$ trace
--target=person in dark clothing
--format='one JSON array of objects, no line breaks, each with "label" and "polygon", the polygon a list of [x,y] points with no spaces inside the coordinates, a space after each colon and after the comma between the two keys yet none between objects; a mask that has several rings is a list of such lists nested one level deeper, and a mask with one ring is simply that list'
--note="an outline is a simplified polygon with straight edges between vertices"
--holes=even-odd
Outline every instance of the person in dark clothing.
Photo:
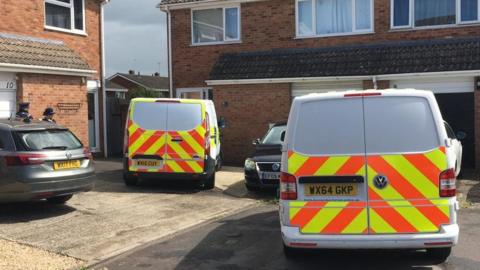
[{"label": "person in dark clothing", "polygon": [[19,104],[19,108],[16,114],[16,119],[19,120],[26,122],[32,122],[30,121],[34,118],[30,115],[29,111],[29,107],[30,103],[28,102],[22,102],[20,103]]},{"label": "person in dark clothing", "polygon": [[49,107],[47,108],[46,108],[43,114],[44,117],[43,117],[42,121],[50,122],[55,123],[57,122],[53,119],[53,117],[55,114],[54,110],[52,109],[54,108]]}]

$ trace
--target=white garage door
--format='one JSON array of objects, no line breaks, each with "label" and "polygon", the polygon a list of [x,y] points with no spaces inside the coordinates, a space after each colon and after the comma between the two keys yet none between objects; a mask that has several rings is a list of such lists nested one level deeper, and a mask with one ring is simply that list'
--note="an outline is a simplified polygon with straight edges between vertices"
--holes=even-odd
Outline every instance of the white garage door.
[{"label": "white garage door", "polygon": [[292,96],[295,97],[313,93],[324,93],[334,91],[358,90],[363,90],[363,81],[329,81],[327,82],[316,82],[294,83],[292,85]]},{"label": "white garage door", "polygon": [[16,107],[16,87],[15,74],[9,73],[0,73],[0,119],[8,118],[15,113]]},{"label": "white garage door", "polygon": [[394,80],[390,82],[391,87],[399,89],[411,88],[423,90],[432,90],[435,94],[450,93],[459,93],[474,92],[474,77],[453,77],[451,78],[442,78],[420,79],[410,79]]}]

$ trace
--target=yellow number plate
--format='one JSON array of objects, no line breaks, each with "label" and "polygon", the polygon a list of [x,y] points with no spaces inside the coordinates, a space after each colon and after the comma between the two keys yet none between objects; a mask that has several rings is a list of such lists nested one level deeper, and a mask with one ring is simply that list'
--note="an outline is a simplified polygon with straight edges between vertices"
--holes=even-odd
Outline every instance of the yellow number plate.
[{"label": "yellow number plate", "polygon": [[158,167],[162,166],[162,162],[159,160],[136,160],[135,162],[136,166],[143,167]]},{"label": "yellow number plate", "polygon": [[304,187],[305,195],[308,196],[356,196],[358,193],[357,184],[306,184]]},{"label": "yellow number plate", "polygon": [[67,169],[80,168],[81,164],[80,160],[71,160],[67,161],[62,161],[54,162],[53,164],[54,170],[60,170]]}]

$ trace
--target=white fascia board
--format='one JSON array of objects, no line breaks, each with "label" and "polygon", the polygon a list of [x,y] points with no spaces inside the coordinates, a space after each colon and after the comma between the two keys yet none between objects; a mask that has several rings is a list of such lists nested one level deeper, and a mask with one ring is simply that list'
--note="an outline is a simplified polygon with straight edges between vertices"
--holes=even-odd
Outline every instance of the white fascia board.
[{"label": "white fascia board", "polygon": [[251,84],[285,83],[309,82],[318,81],[328,81],[373,80],[374,77],[377,80],[387,80],[400,79],[405,78],[405,79],[421,77],[424,78],[448,77],[465,76],[471,76],[473,77],[480,76],[480,70],[473,70],[469,71],[455,71],[435,72],[415,73],[393,74],[374,75],[364,76],[352,76],[330,77],[309,77],[289,78],[255,79],[224,80],[205,80],[206,84],[210,86],[219,85],[228,85]]},{"label": "white fascia board", "polygon": [[98,72],[97,71],[91,70],[72,69],[66,68],[52,67],[42,66],[28,65],[16,64],[4,63],[0,63],[0,71],[8,72],[21,73],[32,73],[41,74],[64,75],[70,76],[87,77],[91,77]]},{"label": "white fascia board", "polygon": [[184,3],[180,3],[161,5],[158,6],[162,11],[193,8],[199,8],[218,7],[224,5],[229,5],[241,3],[257,2],[262,1],[268,1],[266,0],[204,0],[206,1],[196,2]]},{"label": "white fascia board", "polygon": [[128,89],[124,89],[110,88],[106,88],[105,91],[110,92],[128,92]]}]

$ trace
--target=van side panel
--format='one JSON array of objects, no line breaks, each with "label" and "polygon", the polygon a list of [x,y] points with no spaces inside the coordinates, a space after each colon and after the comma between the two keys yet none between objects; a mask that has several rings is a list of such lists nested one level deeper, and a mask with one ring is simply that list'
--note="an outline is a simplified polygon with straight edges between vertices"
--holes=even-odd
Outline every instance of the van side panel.
[{"label": "van side panel", "polygon": [[[289,202],[289,217],[291,226],[298,226],[302,234],[364,234],[368,232],[367,213],[367,203],[364,201],[317,200],[311,201],[293,201]],[[352,176],[356,175],[365,176],[365,156],[335,156],[309,157],[289,151],[288,166],[289,173],[294,175],[298,178],[305,176]]]}]

